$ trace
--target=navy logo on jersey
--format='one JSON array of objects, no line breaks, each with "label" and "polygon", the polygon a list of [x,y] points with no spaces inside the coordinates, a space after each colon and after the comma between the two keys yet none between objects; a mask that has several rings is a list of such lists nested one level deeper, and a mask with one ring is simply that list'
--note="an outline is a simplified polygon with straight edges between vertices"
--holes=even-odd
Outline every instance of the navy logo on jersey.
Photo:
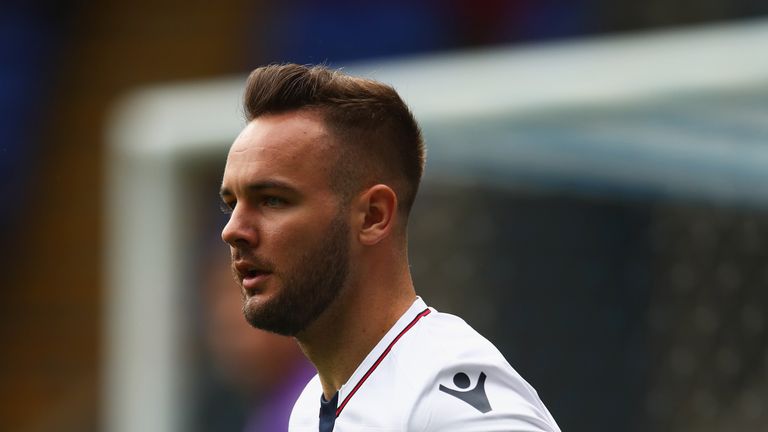
[{"label": "navy logo on jersey", "polygon": [[441,384],[438,389],[465,402],[484,414],[492,410],[484,388],[486,377],[485,373],[481,372],[478,379],[477,383],[473,389],[466,390],[470,385],[470,379],[466,373],[460,372],[453,377],[453,382],[455,386],[463,390],[457,390],[449,388]]}]

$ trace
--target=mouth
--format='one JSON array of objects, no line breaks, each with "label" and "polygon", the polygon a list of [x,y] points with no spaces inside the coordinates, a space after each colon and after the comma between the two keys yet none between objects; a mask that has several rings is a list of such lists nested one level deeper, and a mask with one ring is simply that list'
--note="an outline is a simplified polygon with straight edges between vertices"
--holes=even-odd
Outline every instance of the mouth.
[{"label": "mouth", "polygon": [[272,266],[264,260],[255,257],[247,258],[238,254],[233,254],[232,261],[232,269],[236,279],[240,283],[245,295],[252,296],[260,293],[264,288],[264,283],[272,274]]},{"label": "mouth", "polygon": [[257,269],[251,269],[239,273],[242,286],[248,295],[255,295],[260,291],[260,287],[271,274],[270,272]]}]

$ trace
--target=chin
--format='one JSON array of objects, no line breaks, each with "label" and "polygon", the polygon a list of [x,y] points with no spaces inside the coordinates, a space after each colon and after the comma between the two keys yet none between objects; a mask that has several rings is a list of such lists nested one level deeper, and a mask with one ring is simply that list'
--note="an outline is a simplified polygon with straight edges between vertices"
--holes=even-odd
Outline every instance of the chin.
[{"label": "chin", "polygon": [[254,294],[252,295],[246,294],[243,303],[243,312],[249,315],[260,315],[262,310],[265,308],[267,300],[263,294]]},{"label": "chin", "polygon": [[293,336],[293,324],[288,317],[279,314],[274,311],[269,299],[259,295],[246,298],[243,307],[243,312],[245,320],[254,328],[286,336]]}]

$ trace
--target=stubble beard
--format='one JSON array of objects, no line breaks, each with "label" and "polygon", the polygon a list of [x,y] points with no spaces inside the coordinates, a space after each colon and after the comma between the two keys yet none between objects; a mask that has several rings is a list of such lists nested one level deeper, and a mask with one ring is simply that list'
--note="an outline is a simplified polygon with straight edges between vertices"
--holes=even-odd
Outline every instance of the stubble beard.
[{"label": "stubble beard", "polygon": [[243,313],[247,322],[253,327],[286,336],[295,336],[315,321],[334,301],[339,295],[347,280],[349,272],[349,263],[348,224],[340,213],[330,224],[325,235],[320,242],[304,252],[292,268],[283,270],[279,269],[272,275],[283,281],[283,287],[267,302],[254,304],[244,298]]}]

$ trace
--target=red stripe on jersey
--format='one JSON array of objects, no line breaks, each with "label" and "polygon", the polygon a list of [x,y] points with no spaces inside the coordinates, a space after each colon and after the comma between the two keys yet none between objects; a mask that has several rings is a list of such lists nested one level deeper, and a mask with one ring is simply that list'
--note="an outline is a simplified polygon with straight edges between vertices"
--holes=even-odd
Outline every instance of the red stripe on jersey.
[{"label": "red stripe on jersey", "polygon": [[390,351],[396,342],[408,331],[423,317],[429,314],[432,310],[426,309],[420,313],[401,331],[387,347],[376,361],[347,396],[336,411],[336,416],[337,418],[352,397],[383,360]]}]

